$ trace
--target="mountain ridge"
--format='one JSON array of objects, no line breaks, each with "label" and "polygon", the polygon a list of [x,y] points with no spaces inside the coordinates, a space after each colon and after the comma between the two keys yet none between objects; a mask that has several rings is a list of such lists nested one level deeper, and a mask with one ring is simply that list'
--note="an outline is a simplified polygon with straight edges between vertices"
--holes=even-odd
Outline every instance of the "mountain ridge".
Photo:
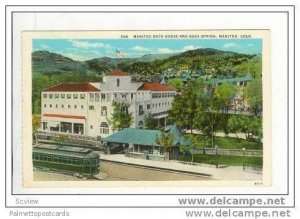
[{"label": "mountain ridge", "polygon": [[106,72],[117,68],[135,74],[150,75],[148,74],[159,73],[171,68],[177,70],[187,69],[194,70],[201,69],[199,68],[211,69],[217,74],[223,71],[228,71],[229,68],[234,69],[241,64],[249,62],[254,57],[259,57],[259,55],[250,55],[228,51],[224,51],[211,48],[200,48],[178,53],[156,54],[146,54],[140,57],[134,58],[117,58],[105,56],[84,61],[77,61],[57,53],[50,52],[45,50],[32,52],[32,71],[35,73],[58,74],[70,73],[91,74],[96,74],[101,75]]}]

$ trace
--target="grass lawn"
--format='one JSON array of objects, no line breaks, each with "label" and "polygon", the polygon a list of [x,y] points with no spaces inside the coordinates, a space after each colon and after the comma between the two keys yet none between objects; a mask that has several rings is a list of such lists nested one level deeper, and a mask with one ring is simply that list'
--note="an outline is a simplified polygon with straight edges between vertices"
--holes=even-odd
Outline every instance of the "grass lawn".
[{"label": "grass lawn", "polygon": [[[218,164],[219,165],[238,166],[244,166],[242,165],[248,166],[252,166],[261,167],[263,163],[263,158],[261,157],[252,157],[232,156],[212,155],[201,154],[197,154],[195,155],[194,156],[194,162],[197,163],[202,163],[214,165]],[[178,157],[178,160],[190,162],[191,160],[191,155],[182,155]]]},{"label": "grass lawn", "polygon": [[[257,142],[253,140],[249,140],[241,139],[230,137],[223,137],[215,136],[214,139],[214,145],[216,145],[220,148],[227,149],[241,149],[243,148],[255,150],[262,150],[262,144],[261,142]],[[203,140],[203,135],[195,134],[194,135],[198,140],[199,138],[199,147],[203,147],[205,146]],[[188,136],[192,134],[186,134]],[[210,145],[206,147],[211,147]]]}]

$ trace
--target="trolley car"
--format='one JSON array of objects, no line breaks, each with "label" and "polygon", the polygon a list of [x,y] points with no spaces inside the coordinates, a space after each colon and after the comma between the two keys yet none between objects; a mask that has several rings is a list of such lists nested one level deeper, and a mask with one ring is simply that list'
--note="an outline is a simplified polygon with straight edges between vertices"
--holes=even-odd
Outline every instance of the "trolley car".
[{"label": "trolley car", "polygon": [[61,145],[42,144],[34,147],[32,153],[33,166],[37,167],[41,167],[63,171],[74,172],[79,173],[85,175],[94,175],[99,173],[100,169],[99,156],[97,153],[90,149],[78,147],[73,147]]}]

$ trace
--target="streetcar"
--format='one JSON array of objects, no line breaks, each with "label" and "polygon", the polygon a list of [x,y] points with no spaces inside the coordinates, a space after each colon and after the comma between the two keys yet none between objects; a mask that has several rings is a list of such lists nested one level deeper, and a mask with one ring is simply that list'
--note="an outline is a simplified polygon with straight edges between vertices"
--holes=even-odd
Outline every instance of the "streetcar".
[{"label": "streetcar", "polygon": [[70,172],[79,173],[83,175],[88,175],[92,176],[100,172],[100,167],[99,154],[98,154],[92,150],[87,148],[66,146],[64,145],[46,144],[42,144],[34,147],[33,146],[32,155],[33,166],[39,168],[47,168],[52,170],[56,170]]}]

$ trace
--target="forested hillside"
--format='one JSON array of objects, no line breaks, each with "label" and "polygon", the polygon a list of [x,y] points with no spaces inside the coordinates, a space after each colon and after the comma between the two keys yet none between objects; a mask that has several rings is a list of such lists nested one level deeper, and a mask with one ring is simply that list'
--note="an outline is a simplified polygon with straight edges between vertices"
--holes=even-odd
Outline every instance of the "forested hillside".
[{"label": "forested hillside", "polygon": [[159,80],[159,78],[166,71],[174,72],[178,75],[185,71],[197,71],[201,70],[202,74],[208,75],[210,77],[229,77],[244,76],[250,72],[254,78],[261,78],[261,74],[262,64],[260,55],[249,55],[230,52],[213,49],[202,49],[190,50],[182,53],[164,54],[147,54],[138,58],[118,58],[102,57],[85,61],[76,61],[58,54],[45,51],[36,51],[32,53],[32,103],[34,113],[40,113],[40,94],[43,89],[58,83],[69,82],[98,82],[102,80],[102,76],[107,72],[114,69],[121,69],[134,75],[133,80]]}]

